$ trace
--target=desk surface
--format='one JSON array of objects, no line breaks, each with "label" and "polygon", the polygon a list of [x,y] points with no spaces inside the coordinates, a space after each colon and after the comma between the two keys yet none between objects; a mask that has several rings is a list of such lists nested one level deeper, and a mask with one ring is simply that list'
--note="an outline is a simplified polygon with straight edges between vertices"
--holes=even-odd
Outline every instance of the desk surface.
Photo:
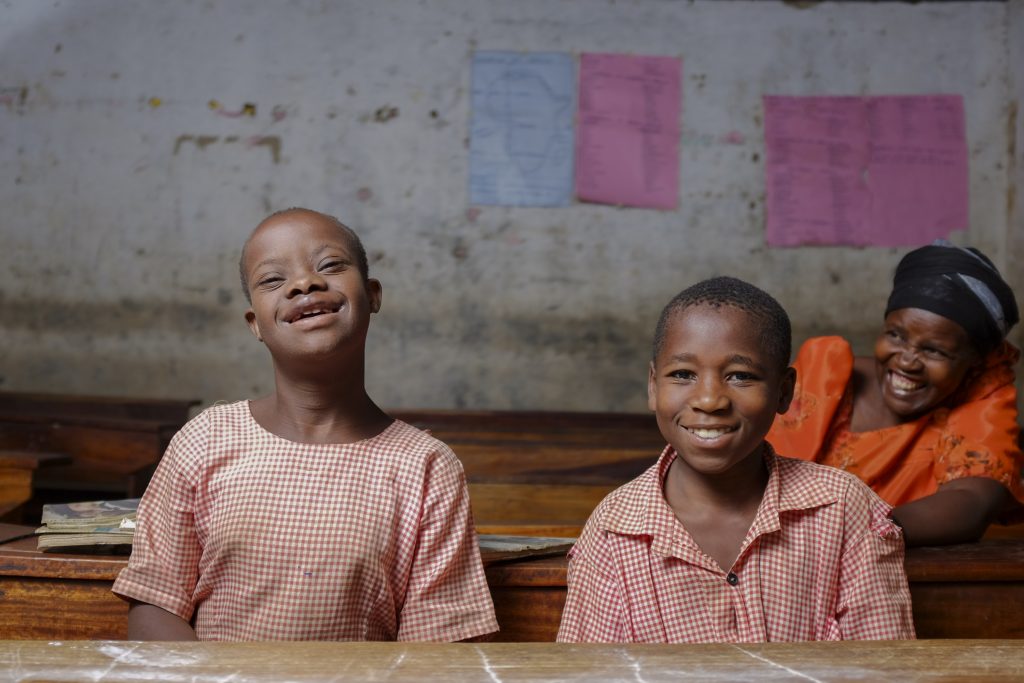
[{"label": "desk surface", "polygon": [[455,681],[677,681],[686,677],[726,681],[850,681],[1021,680],[1024,676],[1024,647],[1017,641],[985,640],[932,641],[681,645],[569,645],[540,643],[431,644],[375,643],[150,643],[103,641],[0,641],[0,665],[14,681],[94,681],[102,683],[125,681],[360,681],[371,680],[396,682],[432,680]]}]

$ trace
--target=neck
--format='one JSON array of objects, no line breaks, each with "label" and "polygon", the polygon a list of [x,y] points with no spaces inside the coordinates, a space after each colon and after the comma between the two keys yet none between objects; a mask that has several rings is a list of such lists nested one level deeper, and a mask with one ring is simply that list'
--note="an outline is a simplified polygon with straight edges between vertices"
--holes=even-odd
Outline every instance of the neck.
[{"label": "neck", "polygon": [[671,503],[675,502],[688,509],[706,511],[714,509],[740,513],[757,509],[763,497],[769,475],[764,463],[763,444],[728,471],[718,475],[708,475],[691,470],[680,457],[676,457],[666,477],[665,484],[666,495]]},{"label": "neck", "polygon": [[[372,400],[366,392],[364,382],[364,364],[360,355],[357,362],[338,364],[326,362],[316,371],[299,372],[275,363],[275,390],[273,394],[253,403],[253,414],[263,426],[279,436],[295,441],[311,443],[347,443],[371,437],[383,430],[392,421]],[[323,370],[333,365],[337,368],[332,372]]]}]

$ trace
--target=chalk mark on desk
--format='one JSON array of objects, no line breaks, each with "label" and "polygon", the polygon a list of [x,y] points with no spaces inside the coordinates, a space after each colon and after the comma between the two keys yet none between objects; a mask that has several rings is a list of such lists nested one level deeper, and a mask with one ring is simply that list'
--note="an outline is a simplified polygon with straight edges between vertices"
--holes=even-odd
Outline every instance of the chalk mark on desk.
[{"label": "chalk mark on desk", "polygon": [[621,654],[627,659],[633,671],[634,679],[641,683],[647,683],[643,675],[643,670],[642,663],[634,656],[629,653],[628,650],[620,650]]},{"label": "chalk mark on desk", "polygon": [[406,657],[406,652],[401,652],[392,662],[388,668],[388,672],[389,674],[395,671],[404,661]]},{"label": "chalk mark on desk", "polygon": [[[133,653],[140,647],[140,643],[136,643],[127,648],[119,645],[101,645],[99,649],[101,653],[113,659],[108,668],[97,676],[94,680],[101,681],[121,663],[125,661],[129,663],[139,663],[136,659],[132,657]],[[145,658],[141,658],[144,663]]]},{"label": "chalk mark on desk", "polygon": [[760,661],[781,669],[791,674],[816,683],[824,683],[823,681],[778,663],[752,652],[748,651],[743,648],[733,644],[734,648],[747,655]]},{"label": "chalk mark on desk", "polygon": [[492,667],[486,654],[479,646],[474,646],[474,650],[479,656],[483,664],[484,668],[493,683],[502,683],[500,676],[497,673]]}]

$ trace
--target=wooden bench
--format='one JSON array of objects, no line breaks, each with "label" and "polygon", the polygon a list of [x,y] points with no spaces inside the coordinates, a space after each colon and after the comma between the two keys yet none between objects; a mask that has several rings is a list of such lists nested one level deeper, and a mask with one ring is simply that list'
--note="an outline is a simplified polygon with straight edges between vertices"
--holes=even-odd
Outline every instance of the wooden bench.
[{"label": "wooden bench", "polygon": [[[124,639],[127,635],[127,604],[112,594],[109,588],[128,558],[116,556],[48,554],[37,551],[35,537],[0,544],[0,639]],[[905,565],[910,585],[918,638],[1024,638],[1024,544],[1024,539],[990,540],[970,545],[909,549]],[[485,570],[501,630],[498,641],[552,641],[555,637],[566,596],[566,559],[564,555],[501,561],[501,557],[484,552]],[[30,532],[31,528],[0,524],[0,540]]]},{"label": "wooden bench", "polygon": [[67,457],[67,462],[47,467],[37,473],[33,485],[37,490],[44,488],[70,492],[76,491],[101,492],[108,497],[139,497],[172,436],[188,420],[190,408],[199,401],[87,396],[14,392],[0,392],[0,450],[60,453]]},{"label": "wooden bench", "polygon": [[608,492],[639,475],[654,463],[666,443],[659,433],[653,414],[504,411],[392,411],[394,416],[429,432],[452,447],[465,468],[476,526],[481,533],[553,536],[577,536],[590,513]]}]

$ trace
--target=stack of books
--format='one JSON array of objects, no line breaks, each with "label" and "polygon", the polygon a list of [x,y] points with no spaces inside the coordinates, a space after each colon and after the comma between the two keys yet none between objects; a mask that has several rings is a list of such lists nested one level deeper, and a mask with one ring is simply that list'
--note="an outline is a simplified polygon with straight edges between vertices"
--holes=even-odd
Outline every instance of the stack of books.
[{"label": "stack of books", "polygon": [[107,554],[126,554],[130,552],[134,535],[139,498],[108,501],[97,501],[44,505],[42,511],[42,526],[36,530],[39,550],[53,552],[87,552]]}]

